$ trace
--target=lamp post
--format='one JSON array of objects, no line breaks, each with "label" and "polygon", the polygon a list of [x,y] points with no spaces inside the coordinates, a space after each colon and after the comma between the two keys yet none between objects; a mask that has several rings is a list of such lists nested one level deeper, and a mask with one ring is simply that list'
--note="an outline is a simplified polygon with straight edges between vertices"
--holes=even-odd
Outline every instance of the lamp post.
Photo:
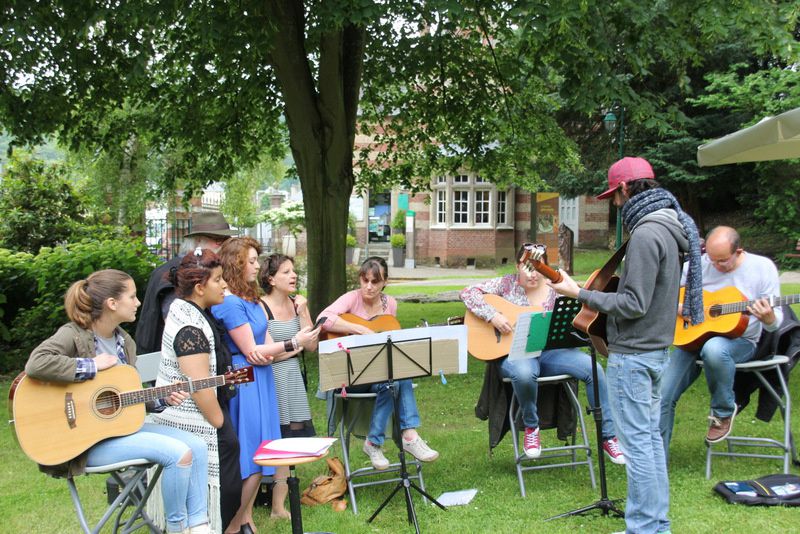
[{"label": "lamp post", "polygon": [[[616,128],[617,134],[617,141],[619,152],[618,160],[624,158],[624,107],[617,105],[616,107],[619,112],[619,119],[612,110],[608,111],[603,119],[604,127],[607,132],[612,133]],[[622,229],[621,208],[616,208],[616,222],[615,245],[616,250],[622,245]]]}]

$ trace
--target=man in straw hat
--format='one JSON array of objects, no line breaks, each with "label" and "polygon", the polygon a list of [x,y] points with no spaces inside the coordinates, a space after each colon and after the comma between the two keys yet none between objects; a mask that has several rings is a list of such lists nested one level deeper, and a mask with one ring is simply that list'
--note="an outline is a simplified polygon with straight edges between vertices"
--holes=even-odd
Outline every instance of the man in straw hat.
[{"label": "man in straw hat", "polygon": [[135,335],[138,354],[160,351],[164,323],[171,304],[175,297],[174,288],[168,280],[166,275],[173,266],[177,267],[185,254],[199,247],[210,249],[216,253],[227,239],[239,233],[232,229],[220,212],[193,212],[191,232],[185,235],[178,255],[155,269],[149,279],[141,309]]}]

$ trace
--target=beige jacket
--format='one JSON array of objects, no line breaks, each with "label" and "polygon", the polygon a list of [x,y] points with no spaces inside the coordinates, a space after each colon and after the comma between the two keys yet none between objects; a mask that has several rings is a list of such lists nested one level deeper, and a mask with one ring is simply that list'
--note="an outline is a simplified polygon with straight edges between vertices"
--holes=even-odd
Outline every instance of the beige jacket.
[{"label": "beige jacket", "polygon": [[[85,329],[75,323],[71,322],[64,325],[52,336],[44,341],[33,350],[25,366],[25,371],[28,376],[39,380],[65,382],[75,382],[76,358],[93,358],[95,354],[94,336],[92,331]],[[52,476],[64,476],[81,474],[85,471],[87,452],[64,464],[53,466],[39,466],[40,470]],[[135,366],[136,360],[136,352],[134,340],[124,330],[120,329],[125,342],[124,351],[129,364]]]}]

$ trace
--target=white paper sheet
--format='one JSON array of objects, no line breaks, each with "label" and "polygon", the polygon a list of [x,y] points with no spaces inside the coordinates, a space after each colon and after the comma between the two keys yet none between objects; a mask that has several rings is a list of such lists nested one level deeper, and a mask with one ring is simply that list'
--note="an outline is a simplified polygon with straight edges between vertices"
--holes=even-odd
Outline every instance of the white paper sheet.
[{"label": "white paper sheet", "polygon": [[526,312],[518,315],[514,331],[512,335],[512,342],[508,357],[509,360],[517,360],[538,357],[541,353],[541,351],[526,352],[526,348],[530,327],[532,312]]},{"label": "white paper sheet", "polygon": [[461,505],[465,505],[472,501],[477,493],[478,489],[468,489],[464,490],[446,492],[440,495],[436,500],[441,504],[446,507]]}]

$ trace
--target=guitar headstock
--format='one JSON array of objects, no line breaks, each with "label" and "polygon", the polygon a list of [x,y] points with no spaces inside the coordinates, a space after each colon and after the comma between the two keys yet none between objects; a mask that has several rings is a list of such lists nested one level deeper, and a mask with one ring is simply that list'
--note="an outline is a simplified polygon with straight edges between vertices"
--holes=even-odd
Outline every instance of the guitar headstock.
[{"label": "guitar headstock", "polygon": [[524,250],[519,262],[523,271],[529,276],[535,271],[540,273],[553,282],[558,283],[562,281],[562,275],[548,266],[543,260],[546,255],[546,246],[539,244],[529,244],[524,245]]},{"label": "guitar headstock", "polygon": [[225,384],[227,385],[231,385],[254,382],[254,369],[252,365],[244,367],[232,370],[224,374]]},{"label": "guitar headstock", "polygon": [[546,248],[544,245],[536,244],[526,244],[524,247],[523,253],[520,259],[520,263],[524,271],[530,276],[542,263],[542,259],[546,254]]}]

